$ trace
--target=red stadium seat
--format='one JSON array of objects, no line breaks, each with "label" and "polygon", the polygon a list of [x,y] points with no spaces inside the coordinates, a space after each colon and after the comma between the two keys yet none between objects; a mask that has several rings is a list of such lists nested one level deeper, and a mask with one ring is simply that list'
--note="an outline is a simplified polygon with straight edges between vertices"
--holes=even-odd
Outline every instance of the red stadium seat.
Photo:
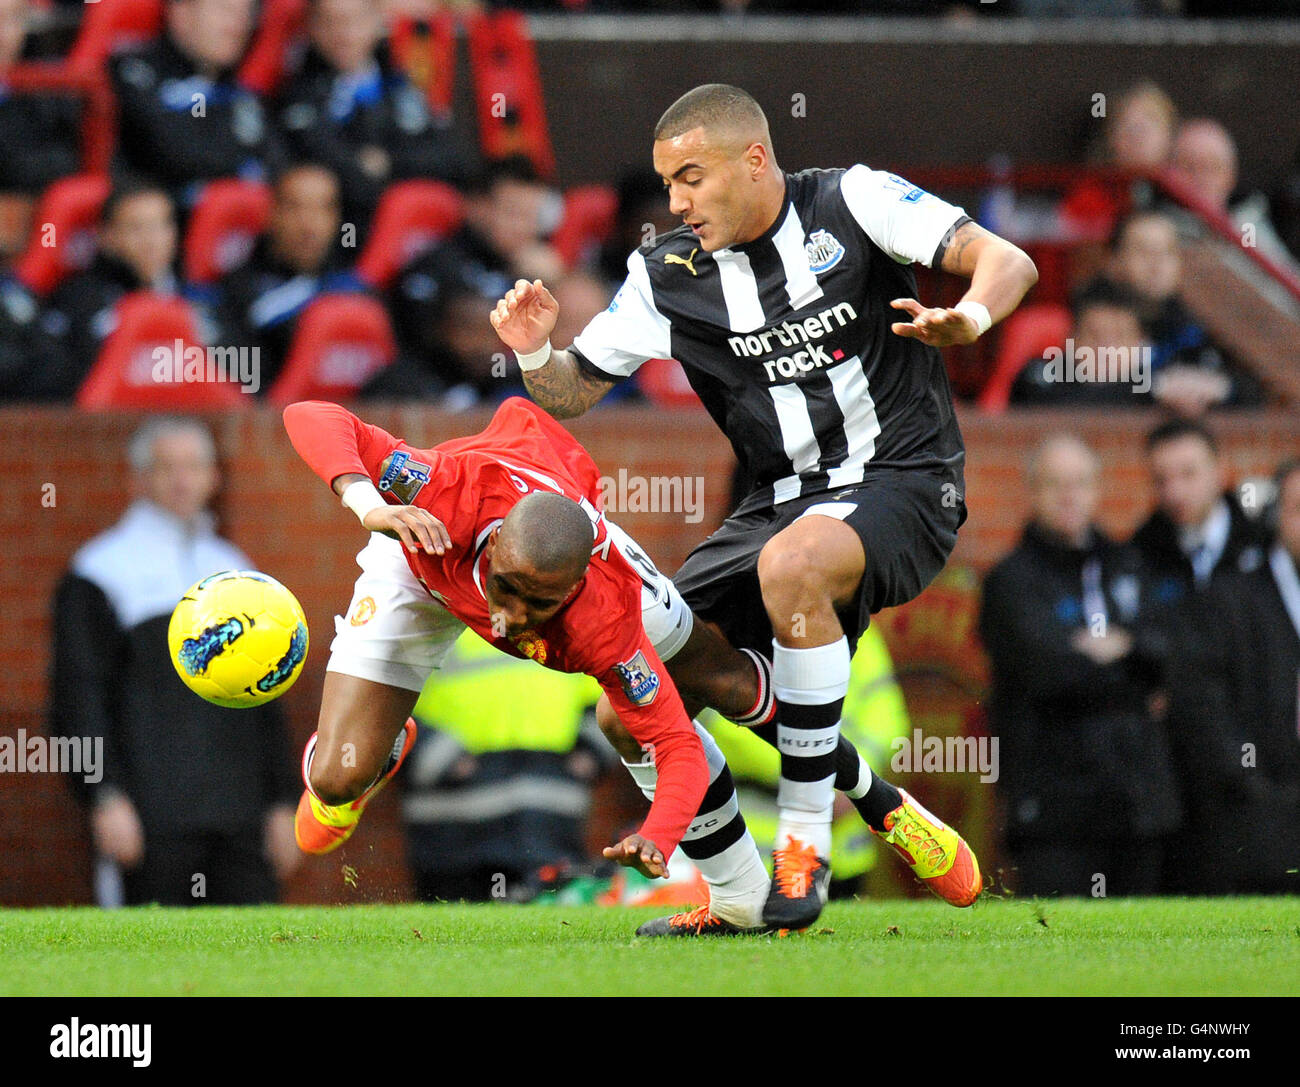
[{"label": "red stadium seat", "polygon": [[1028,361],[1041,356],[1050,347],[1063,345],[1071,327],[1071,317],[1067,307],[1056,304],[1036,304],[1021,307],[1002,323],[998,351],[992,373],[976,401],[983,411],[999,413],[1006,409],[1014,380]]},{"label": "red stadium seat", "polygon": [[98,71],[113,52],[140,44],[158,35],[163,27],[163,0],[99,0],[84,5],[82,19],[78,35],[68,55],[68,65],[76,72]]},{"label": "red stadium seat", "polygon": [[165,410],[242,407],[252,403],[252,395],[243,393],[235,380],[209,380],[206,349],[200,345],[193,314],[188,304],[181,299],[137,291],[118,303],[118,325],[105,342],[97,361],[77,392],[76,405],[86,409],[123,408]]},{"label": "red stadium seat", "polygon": [[572,268],[581,263],[591,250],[606,242],[613,228],[617,214],[618,196],[611,187],[603,185],[577,186],[565,192],[563,218],[550,241],[567,267]]},{"label": "red stadium seat", "polygon": [[45,190],[37,204],[33,219],[34,227],[26,248],[15,263],[16,276],[37,295],[49,294],[67,275],[85,268],[93,260],[100,210],[110,191],[110,182],[107,176],[98,174],[77,174],[55,181]]},{"label": "red stadium seat", "polygon": [[272,198],[269,188],[263,183],[233,178],[216,180],[205,185],[193,212],[184,243],[184,267],[186,279],[195,284],[212,284],[245,261],[266,225],[270,214]]},{"label": "red stadium seat", "polygon": [[414,84],[424,90],[428,102],[435,115],[448,115],[452,109],[456,54],[456,29],[454,16],[449,11],[441,11],[429,18],[399,17],[392,24],[390,42],[395,60]]},{"label": "red stadium seat", "polygon": [[386,190],[377,209],[368,240],[357,264],[357,274],[369,285],[381,289],[388,285],[400,269],[423,252],[458,229],[463,217],[463,200],[455,189],[438,181],[409,180],[392,184]]},{"label": "red stadium seat", "polygon": [[636,372],[638,386],[647,399],[659,406],[669,408],[689,407],[702,408],[701,402],[689,383],[681,365],[675,359],[651,359],[642,364]]},{"label": "red stadium seat", "polygon": [[299,316],[293,341],[283,370],[269,391],[269,399],[278,406],[305,399],[343,400],[354,396],[370,377],[392,362],[396,354],[396,345],[387,313],[381,303],[369,296],[358,294],[328,294],[315,299]]},{"label": "red stadium seat", "polygon": [[261,96],[272,96],[284,78],[290,55],[295,49],[305,24],[307,0],[265,0],[256,30],[238,73],[238,80],[246,88]]}]

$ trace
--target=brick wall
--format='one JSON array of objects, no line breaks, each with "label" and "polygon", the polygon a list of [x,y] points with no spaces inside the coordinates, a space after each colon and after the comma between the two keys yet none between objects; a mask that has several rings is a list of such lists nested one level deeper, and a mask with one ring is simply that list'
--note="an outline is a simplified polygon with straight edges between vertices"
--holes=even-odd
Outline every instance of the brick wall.
[{"label": "brick wall", "polygon": [[[60,409],[5,408],[0,410],[0,536],[8,545],[0,576],[5,622],[0,625],[0,734],[43,729],[48,659],[48,605],[54,585],[76,547],[115,520],[128,499],[129,480],[123,461],[124,444],[140,416],[125,414],[81,415]],[[212,419],[227,475],[220,506],[224,530],[264,569],[291,585],[307,612],[314,641],[304,675],[284,699],[296,746],[312,731],[334,613],[345,606],[356,569],[352,560],[364,538],[327,489],[300,462],[287,443],[276,411],[259,409]],[[962,422],[969,450],[968,499],[971,515],[953,559],[983,571],[1012,545],[1025,512],[1020,479],[1026,453],[1044,434],[1067,425],[1097,446],[1105,461],[1104,525],[1127,533],[1144,513],[1150,499],[1138,454],[1141,434],[1156,418],[1144,413],[1078,416],[1037,412],[991,419],[968,413]],[[622,512],[616,517],[666,570],[672,570],[725,513],[732,462],[728,445],[702,413],[610,408],[570,424],[606,474],[703,477],[703,519],[687,525],[681,514]],[[89,901],[89,854],[84,818],[53,775],[0,773],[0,905]],[[395,796],[385,793],[368,812],[366,831],[340,853],[306,863],[288,890],[294,902],[330,902],[405,897],[408,893]],[[1216,423],[1235,475],[1266,472],[1283,456],[1300,453],[1300,419],[1279,414],[1249,415]],[[485,414],[446,416],[412,406],[368,410],[367,418],[419,445],[473,432],[487,420]],[[53,506],[42,505],[45,484],[53,484]],[[355,885],[342,874],[345,864],[356,871]]]}]

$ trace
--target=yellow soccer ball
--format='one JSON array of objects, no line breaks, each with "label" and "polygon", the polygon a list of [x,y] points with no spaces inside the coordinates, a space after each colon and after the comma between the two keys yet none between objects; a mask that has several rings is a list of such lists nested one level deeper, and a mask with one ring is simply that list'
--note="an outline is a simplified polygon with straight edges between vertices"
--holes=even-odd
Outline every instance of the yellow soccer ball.
[{"label": "yellow soccer ball", "polygon": [[194,692],[215,705],[243,709],[266,703],[288,690],[300,675],[308,650],[308,630],[304,612],[294,595],[282,583],[258,571],[226,570],[205,577],[187,591],[172,613],[168,633],[170,657],[179,677]]}]

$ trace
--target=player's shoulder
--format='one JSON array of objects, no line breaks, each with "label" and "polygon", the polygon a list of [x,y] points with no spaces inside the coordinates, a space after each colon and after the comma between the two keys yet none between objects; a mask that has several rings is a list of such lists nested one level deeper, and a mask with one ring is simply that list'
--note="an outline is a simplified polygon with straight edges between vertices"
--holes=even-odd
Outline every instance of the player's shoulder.
[{"label": "player's shoulder", "polygon": [[825,168],[813,167],[786,174],[787,185],[792,198],[797,202],[800,196],[837,192],[846,168]]},{"label": "player's shoulder", "polygon": [[599,678],[633,654],[631,647],[639,645],[644,635],[641,604],[641,583],[637,575],[612,548],[606,558],[594,553],[588,568],[587,579],[574,607],[566,609],[566,625],[573,653],[582,659],[583,670]]},{"label": "player's shoulder", "polygon": [[634,252],[634,256],[638,255],[649,264],[662,261],[663,257],[670,254],[685,258],[689,257],[691,250],[699,248],[699,241],[687,225],[682,225],[659,235],[638,247]]}]

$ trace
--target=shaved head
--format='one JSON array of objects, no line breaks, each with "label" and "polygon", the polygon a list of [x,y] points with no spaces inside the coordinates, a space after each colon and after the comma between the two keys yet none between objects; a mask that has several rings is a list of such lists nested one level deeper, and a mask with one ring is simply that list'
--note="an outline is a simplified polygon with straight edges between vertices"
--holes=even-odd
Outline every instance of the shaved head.
[{"label": "shaved head", "polygon": [[594,540],[593,522],[578,504],[562,495],[546,492],[532,492],[520,500],[505,518],[500,530],[499,546],[507,550],[513,561],[530,566],[539,573],[569,576],[574,582],[586,571]]},{"label": "shaved head", "polygon": [[704,84],[686,93],[670,106],[660,119],[654,130],[654,141],[670,140],[698,128],[704,128],[713,144],[737,153],[754,142],[760,142],[771,151],[771,140],[767,120],[759,104],[745,90],[726,84]]}]

